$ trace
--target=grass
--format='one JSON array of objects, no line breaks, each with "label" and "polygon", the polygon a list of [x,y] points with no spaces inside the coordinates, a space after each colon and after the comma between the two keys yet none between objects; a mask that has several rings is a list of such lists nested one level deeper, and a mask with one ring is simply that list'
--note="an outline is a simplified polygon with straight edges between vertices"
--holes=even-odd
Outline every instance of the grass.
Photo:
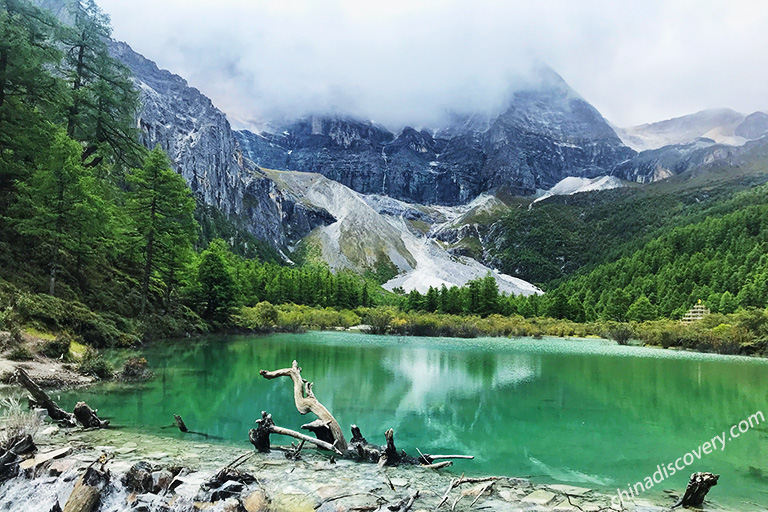
[{"label": "grass", "polygon": [[56,339],[56,335],[49,332],[39,330],[33,327],[24,327],[23,332],[32,337],[47,341]]}]

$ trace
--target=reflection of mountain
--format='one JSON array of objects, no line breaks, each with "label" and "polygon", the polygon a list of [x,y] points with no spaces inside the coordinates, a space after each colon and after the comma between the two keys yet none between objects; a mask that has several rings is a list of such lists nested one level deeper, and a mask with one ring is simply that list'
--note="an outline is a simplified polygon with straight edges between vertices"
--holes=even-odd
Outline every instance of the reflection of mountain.
[{"label": "reflection of mountain", "polygon": [[539,357],[528,354],[506,354],[502,357],[490,354],[481,354],[462,357],[450,352],[446,353],[430,349],[415,349],[390,353],[382,361],[382,366],[393,373],[397,382],[407,382],[407,392],[398,398],[398,410],[421,412],[436,404],[442,404],[451,399],[477,396],[481,392],[509,386],[516,386],[523,382],[534,380],[541,373],[541,362]]}]

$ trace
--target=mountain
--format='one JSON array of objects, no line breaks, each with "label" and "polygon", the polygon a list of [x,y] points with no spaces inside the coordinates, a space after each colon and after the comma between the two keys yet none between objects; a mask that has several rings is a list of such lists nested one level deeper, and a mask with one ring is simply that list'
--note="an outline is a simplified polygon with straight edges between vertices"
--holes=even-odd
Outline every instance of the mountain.
[{"label": "mountain", "polygon": [[759,112],[746,116],[729,108],[705,110],[689,115],[649,124],[645,124],[628,128],[617,129],[618,134],[626,145],[638,151],[652,150],[672,145],[689,144],[700,139],[711,144],[741,145],[747,141],[762,137],[768,130],[768,115]]},{"label": "mountain", "polygon": [[[299,240],[318,225],[334,221],[324,213],[294,203],[292,199],[283,197],[263,172],[246,159],[224,113],[217,109],[209,99],[179,76],[158,68],[154,62],[135,52],[128,44],[110,40],[109,45],[110,54],[129,68],[133,74],[132,80],[140,93],[141,108],[137,115],[136,123],[140,130],[140,142],[149,149],[159,145],[169,156],[176,171],[183,176],[200,202],[215,208],[224,214],[235,224],[270,246],[279,250]],[[35,0],[36,5],[51,10],[63,23],[71,23],[71,0]]]},{"label": "mountain", "polygon": [[470,280],[484,277],[490,272],[496,279],[501,292],[529,295],[541,292],[538,288],[522,280],[498,272],[471,258],[449,254],[437,240],[428,235],[429,226],[450,221],[467,209],[435,208],[409,204],[384,196],[366,196],[319,174],[290,171],[265,170],[285,195],[325,211],[336,220],[331,224],[317,228],[299,244],[295,252],[306,261],[318,260],[327,263],[334,269],[352,269],[361,273],[369,272],[380,278],[386,275],[388,279],[383,288],[391,290],[397,288],[426,292],[430,286],[438,288],[464,285]]},{"label": "mountain", "polygon": [[184,79],[165,70],[160,70],[155,63],[132,50],[126,43],[111,41],[110,48],[111,54],[131,69],[134,82],[141,95],[141,110],[137,116],[141,142],[149,149],[159,144],[170,157],[175,168],[185,179],[200,201],[216,208],[256,237],[277,249],[296,242],[318,225],[333,221],[324,214],[282,196],[265,174],[244,157],[226,116],[212,104],[211,100],[189,85]]},{"label": "mountain", "polygon": [[501,187],[517,194],[530,195],[541,189],[548,189],[567,176],[594,177],[607,174],[617,164],[633,157],[635,152],[624,145],[611,127],[595,108],[575,93],[562,78],[549,68],[541,68],[530,84],[511,93],[506,108],[494,117],[482,114],[452,114],[444,127],[429,130],[406,127],[396,135],[374,123],[348,117],[315,115],[282,126],[272,133],[235,132],[247,156],[259,165],[280,169],[316,172],[364,194],[380,194],[415,203],[454,205],[467,203],[485,191]]}]

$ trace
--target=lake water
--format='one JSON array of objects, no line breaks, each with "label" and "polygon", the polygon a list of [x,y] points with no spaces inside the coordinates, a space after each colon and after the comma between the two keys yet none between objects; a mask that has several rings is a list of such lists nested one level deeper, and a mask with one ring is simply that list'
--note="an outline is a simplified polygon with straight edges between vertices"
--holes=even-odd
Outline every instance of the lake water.
[{"label": "lake water", "polygon": [[[355,422],[369,441],[383,443],[383,432],[392,426],[398,447],[409,452],[475,454],[474,461],[457,461],[453,469],[459,472],[531,477],[534,481],[567,483],[614,492],[655,473],[657,464],[666,465],[759,410],[768,415],[768,361],[620,346],[597,340],[529,339],[453,339],[380,336],[331,332],[312,332],[304,334],[214,338],[165,342],[148,348],[146,356],[157,377],[143,385],[106,384],[61,395],[62,406],[70,410],[78,399],[86,401],[117,425],[173,437],[184,436],[171,427],[174,414],[180,414],[190,428],[248,448],[247,434],[262,409],[271,412],[277,425],[295,429],[315,418],[298,414],[293,404],[291,382],[286,378],[268,381],[259,376],[259,370],[284,368],[297,358],[305,378],[314,382],[315,396],[328,407],[348,434],[348,426]],[[684,489],[692,471],[710,471],[721,474],[720,484],[710,492],[711,499],[735,509],[768,508],[768,421],[726,443],[725,450],[712,453],[652,489],[644,496],[659,498],[665,488]],[[273,442],[287,443],[292,439],[273,436]]]}]

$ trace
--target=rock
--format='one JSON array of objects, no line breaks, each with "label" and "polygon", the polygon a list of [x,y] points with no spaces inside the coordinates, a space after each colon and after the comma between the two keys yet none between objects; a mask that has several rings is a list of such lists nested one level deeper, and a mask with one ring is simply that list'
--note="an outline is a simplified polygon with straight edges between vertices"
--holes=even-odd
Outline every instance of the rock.
[{"label": "rock", "polygon": [[550,504],[556,496],[554,493],[540,489],[538,489],[524,497],[520,502],[543,506]]},{"label": "rock", "polygon": [[244,484],[233,480],[231,480],[226,482],[212,492],[211,497],[211,502],[215,502],[238,496],[245,488]]},{"label": "rock", "polygon": [[[39,434],[39,435],[48,437],[56,434],[59,432],[59,428],[56,426],[52,425],[42,430]],[[47,410],[46,413],[47,415]]]},{"label": "rock", "polygon": [[578,487],[567,485],[556,484],[547,486],[550,490],[571,496],[576,496],[581,497],[592,491],[591,489]]},{"label": "rock", "polygon": [[144,493],[152,491],[154,485],[152,473],[153,473],[153,468],[151,464],[145,461],[141,461],[134,464],[122,479],[122,481],[126,488],[129,492]]},{"label": "rock", "polygon": [[57,477],[71,470],[75,466],[76,462],[71,459],[61,459],[55,460],[48,466],[48,474],[51,476]]},{"label": "rock", "polygon": [[153,485],[153,493],[159,493],[166,490],[170,485],[174,478],[174,476],[169,470],[165,469],[164,470],[156,471],[152,473]]},{"label": "rock", "polygon": [[307,496],[302,494],[279,493],[272,497],[270,509],[283,512],[314,512],[316,503]]},{"label": "rock", "polygon": [[404,487],[408,485],[408,480],[404,478],[392,478],[390,480],[392,484],[393,485],[397,488],[402,487]]},{"label": "rock", "polygon": [[22,471],[26,471],[35,469],[42,464],[61,457],[68,455],[72,452],[73,448],[72,446],[65,446],[65,447],[41,454],[39,454],[32,458],[24,461],[19,466]]},{"label": "rock", "polygon": [[[552,512],[575,512],[579,510],[574,506],[566,499],[560,502],[552,508]],[[577,502],[572,500],[575,505]]]},{"label": "rock", "polygon": [[258,490],[245,497],[242,501],[242,505],[246,512],[267,512],[269,505],[269,500],[263,491]]}]

